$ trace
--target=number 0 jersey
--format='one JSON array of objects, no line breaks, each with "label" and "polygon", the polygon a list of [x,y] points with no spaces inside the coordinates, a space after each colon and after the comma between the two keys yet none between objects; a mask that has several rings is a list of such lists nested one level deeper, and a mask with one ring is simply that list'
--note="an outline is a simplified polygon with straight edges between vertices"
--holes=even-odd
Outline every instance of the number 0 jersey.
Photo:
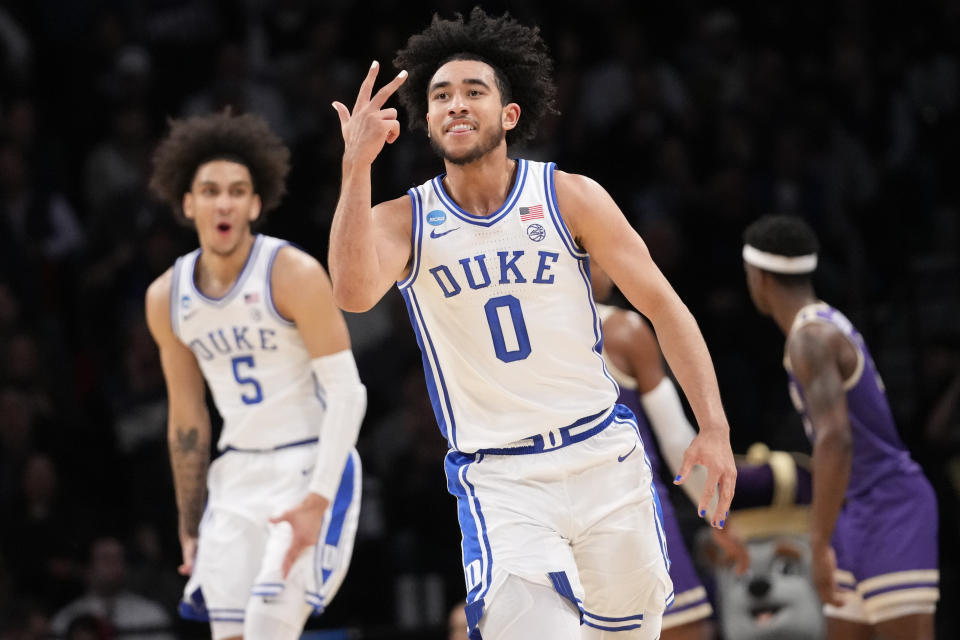
[{"label": "number 0 jersey", "polygon": [[444,190],[443,175],[409,191],[413,210],[411,271],[399,284],[422,354],[426,380],[439,427],[453,448],[463,452],[506,447],[537,434],[552,434],[564,427],[587,429],[605,419],[620,392],[603,365],[601,324],[590,286],[588,254],[574,242],[558,210],[554,186],[554,165],[519,159],[513,189],[500,209],[488,216],[477,216],[462,210]]},{"label": "number 0 jersey", "polygon": [[272,237],[257,234],[244,266],[231,289],[221,298],[210,298],[199,291],[194,278],[201,248],[179,258],[174,265],[170,299],[172,327],[176,335],[194,353],[224,422],[217,448],[270,449],[317,437],[325,410],[310,365],[310,358],[295,324],[280,315],[273,303],[270,281],[273,263],[279,250],[289,243]]}]

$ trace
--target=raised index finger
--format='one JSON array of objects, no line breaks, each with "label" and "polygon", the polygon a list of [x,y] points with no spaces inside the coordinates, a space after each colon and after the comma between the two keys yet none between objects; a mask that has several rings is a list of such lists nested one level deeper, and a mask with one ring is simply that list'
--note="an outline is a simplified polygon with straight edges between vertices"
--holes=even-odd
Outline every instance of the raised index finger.
[{"label": "raised index finger", "polygon": [[386,101],[399,87],[407,79],[408,75],[406,70],[402,70],[392,81],[380,88],[370,101],[375,108],[380,109]]},{"label": "raised index finger", "polygon": [[354,114],[357,109],[369,102],[372,91],[379,69],[379,65],[378,61],[374,60],[365,78],[360,87],[353,111]]}]

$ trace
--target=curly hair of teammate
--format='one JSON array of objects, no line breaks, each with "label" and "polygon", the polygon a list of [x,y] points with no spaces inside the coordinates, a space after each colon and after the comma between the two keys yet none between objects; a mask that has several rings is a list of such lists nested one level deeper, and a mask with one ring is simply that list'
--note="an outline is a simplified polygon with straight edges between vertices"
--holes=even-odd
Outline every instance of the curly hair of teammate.
[{"label": "curly hair of teammate", "polygon": [[410,129],[426,128],[427,97],[429,81],[440,66],[452,60],[478,60],[493,67],[503,106],[513,101],[521,106],[522,115],[516,127],[506,133],[508,143],[520,143],[532,139],[542,118],[548,114],[559,114],[556,104],[557,90],[552,78],[553,62],[538,27],[527,27],[516,21],[507,13],[499,17],[488,16],[480,7],[474,7],[467,21],[459,12],[453,20],[442,19],[435,13],[429,27],[409,38],[405,48],[398,51],[393,63],[396,68],[406,70],[410,76],[398,91],[400,101],[407,111]]},{"label": "curly hair of teammate", "polygon": [[286,190],[285,182],[290,169],[290,152],[284,143],[272,130],[262,117],[252,114],[233,115],[225,112],[170,121],[170,133],[158,146],[153,156],[154,169],[149,184],[150,189],[161,201],[170,206],[180,221],[189,223],[182,212],[182,201],[184,194],[190,191],[197,169],[203,164],[212,160],[224,159],[238,162],[246,166],[251,175],[254,191],[259,195],[264,214],[279,205]]}]

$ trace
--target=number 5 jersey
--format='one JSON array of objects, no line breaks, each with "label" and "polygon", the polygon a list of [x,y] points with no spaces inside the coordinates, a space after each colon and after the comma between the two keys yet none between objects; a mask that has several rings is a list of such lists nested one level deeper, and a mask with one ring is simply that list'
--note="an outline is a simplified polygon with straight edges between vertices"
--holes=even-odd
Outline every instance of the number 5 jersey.
[{"label": "number 5 jersey", "polygon": [[201,293],[196,285],[197,262],[201,254],[201,248],[177,259],[174,268],[170,299],[171,320],[174,333],[195,355],[224,423],[217,449],[267,450],[316,439],[324,412],[322,389],[318,388],[310,366],[310,358],[295,324],[282,316],[274,306],[270,282],[272,269],[277,253],[288,242],[272,237],[257,234],[243,268],[230,290],[221,298],[212,298]]},{"label": "number 5 jersey", "polygon": [[476,216],[460,208],[444,190],[443,175],[409,191],[413,212],[410,274],[397,284],[405,300],[422,356],[426,381],[440,430],[453,448],[466,453],[521,445],[540,435],[544,449],[559,446],[567,434],[591,429],[608,417],[620,390],[603,365],[601,323],[591,291],[588,253],[577,245],[564,223],[557,204],[554,185],[555,165],[518,159],[513,187],[503,206],[488,216]]}]

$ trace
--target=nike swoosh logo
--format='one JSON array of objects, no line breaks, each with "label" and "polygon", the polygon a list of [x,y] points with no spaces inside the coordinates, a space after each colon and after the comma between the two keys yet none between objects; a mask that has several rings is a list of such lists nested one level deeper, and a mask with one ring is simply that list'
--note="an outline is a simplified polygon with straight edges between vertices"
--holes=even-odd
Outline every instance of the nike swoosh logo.
[{"label": "nike swoosh logo", "polygon": [[310,467],[301,470],[301,474],[305,476],[306,476],[313,472],[314,466],[310,466]]},{"label": "nike swoosh logo", "polygon": [[438,238],[448,234],[454,231],[459,229],[459,227],[451,229],[446,231],[438,233],[436,229],[432,230],[430,234],[430,238]]},{"label": "nike swoosh logo", "polygon": [[622,456],[618,456],[618,462],[622,462],[633,453],[637,446],[638,445],[634,444],[634,447],[626,454]]}]

